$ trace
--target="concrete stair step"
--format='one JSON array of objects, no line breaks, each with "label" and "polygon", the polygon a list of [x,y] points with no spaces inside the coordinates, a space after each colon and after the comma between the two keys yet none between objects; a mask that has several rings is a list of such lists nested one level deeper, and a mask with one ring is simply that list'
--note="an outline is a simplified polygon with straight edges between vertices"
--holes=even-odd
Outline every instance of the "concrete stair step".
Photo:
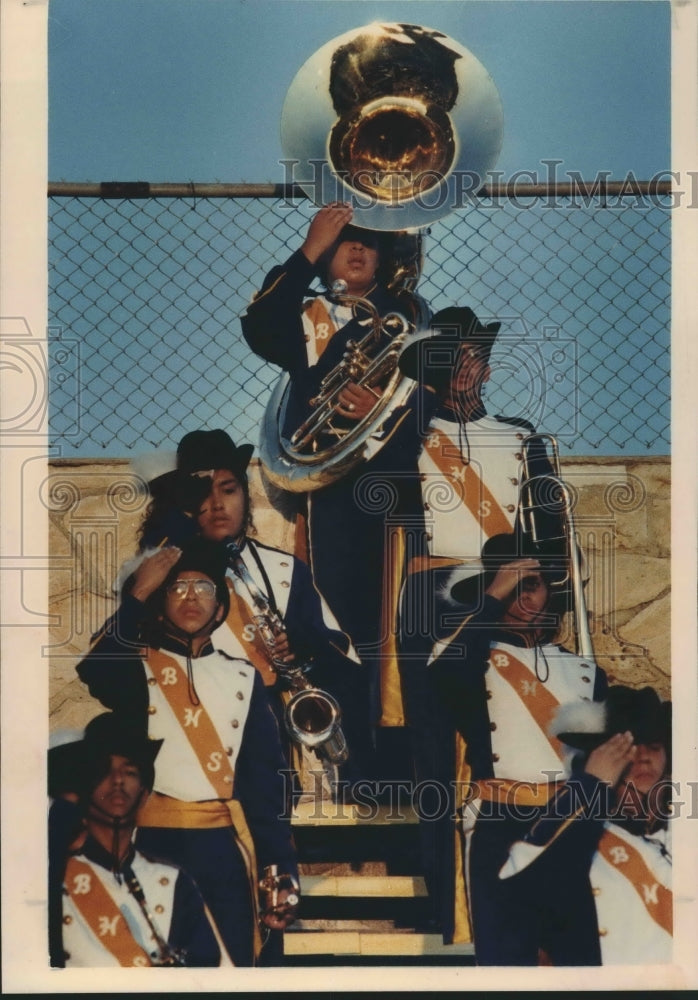
[{"label": "concrete stair step", "polygon": [[329,800],[309,800],[298,802],[291,817],[300,858],[301,903],[298,920],[284,933],[284,951],[287,964],[299,966],[364,965],[469,965],[475,961],[471,944],[445,946],[430,917],[426,886],[420,870],[417,818],[413,810],[399,803],[375,805],[335,803]]},{"label": "concrete stair step", "polygon": [[442,955],[451,958],[473,956],[473,945],[443,945],[441,934],[416,933],[407,929],[401,930],[378,931],[353,929],[339,930],[322,929],[314,930],[294,930],[292,926],[284,934],[284,951],[287,956],[329,955],[344,956],[431,956]]},{"label": "concrete stair step", "polygon": [[375,876],[369,875],[339,876],[331,874],[301,875],[301,888],[304,896],[324,896],[348,898],[402,897],[407,898],[426,897],[427,893],[424,879],[420,876],[395,876],[385,875]]},{"label": "concrete stair step", "polygon": [[366,805],[338,803],[327,800],[311,800],[298,802],[292,811],[291,822],[293,827],[306,827],[377,826],[392,826],[417,825],[418,818],[414,810],[404,805],[378,805],[374,804]]}]

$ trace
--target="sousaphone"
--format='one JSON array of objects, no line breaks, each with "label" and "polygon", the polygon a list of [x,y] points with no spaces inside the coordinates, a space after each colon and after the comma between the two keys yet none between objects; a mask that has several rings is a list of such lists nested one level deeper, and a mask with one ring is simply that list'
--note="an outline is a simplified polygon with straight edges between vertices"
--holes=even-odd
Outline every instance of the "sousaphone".
[{"label": "sousaphone", "polygon": [[[352,203],[354,225],[392,234],[392,290],[406,308],[387,317],[376,317],[369,301],[348,296],[342,288],[332,289],[336,302],[351,306],[356,316],[367,320],[368,332],[358,344],[350,344],[343,360],[324,380],[317,397],[317,411],[295,431],[284,431],[290,379],[284,374],[272,391],[262,428],[259,458],[273,483],[293,492],[308,492],[330,484],[381,449],[381,427],[413,390],[414,382],[399,373],[396,361],[407,340],[428,326],[429,311],[415,291],[421,270],[424,229],[462,204],[464,191],[476,191],[496,161],[502,142],[502,106],[493,80],[471,51],[439,31],[412,24],[376,23],[345,33],[322,46],[300,69],[287,92],[281,119],[281,141],[293,179],[319,207],[336,200]],[[381,395],[372,411],[354,427],[338,426],[332,403],[348,380],[380,389]],[[385,349],[385,333],[392,339]]]}]

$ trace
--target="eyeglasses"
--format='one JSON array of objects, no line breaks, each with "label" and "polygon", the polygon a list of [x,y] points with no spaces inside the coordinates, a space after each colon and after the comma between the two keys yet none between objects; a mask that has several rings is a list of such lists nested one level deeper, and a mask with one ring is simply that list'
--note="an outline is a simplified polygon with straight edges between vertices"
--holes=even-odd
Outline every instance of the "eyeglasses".
[{"label": "eyeglasses", "polygon": [[178,580],[172,583],[167,589],[167,594],[179,600],[185,599],[188,595],[192,586],[196,597],[210,599],[215,597],[216,587],[214,583],[208,580],[198,579],[190,580]]}]

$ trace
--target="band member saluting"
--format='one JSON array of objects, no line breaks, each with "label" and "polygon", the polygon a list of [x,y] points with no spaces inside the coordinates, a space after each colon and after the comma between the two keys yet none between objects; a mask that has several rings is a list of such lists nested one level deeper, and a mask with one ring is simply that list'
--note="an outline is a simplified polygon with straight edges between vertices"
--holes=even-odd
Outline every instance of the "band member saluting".
[{"label": "band member saluting", "polygon": [[[670,824],[671,810],[671,702],[663,702],[651,687],[637,689],[619,685],[610,687],[606,702],[562,705],[550,729],[568,746],[580,752],[574,761],[571,778],[562,784],[546,807],[539,809],[525,836],[513,844],[499,875],[517,904],[518,915],[510,910],[504,919],[528,925],[527,907],[549,914],[549,926],[565,927],[586,914],[598,941],[598,953],[585,958],[604,965],[658,964],[672,961],[672,862]],[[569,870],[588,872],[588,881],[577,880],[585,895],[581,900],[567,894]],[[589,898],[593,899],[595,913],[590,915]]]},{"label": "band member saluting", "polygon": [[167,547],[138,565],[131,590],[76,670],[92,695],[151,738],[164,741],[156,762],[153,793],[138,815],[137,844],[148,852],[182,866],[195,878],[227,949],[236,965],[253,965],[262,946],[258,926],[258,884],[268,866],[274,865],[291,880],[280,894],[290,902],[278,912],[262,913],[261,922],[270,929],[282,929],[295,918],[297,866],[285,804],[284,760],[277,725],[267,699],[259,672],[248,662],[215,650],[210,637],[226,617],[230,601],[223,547],[203,539],[193,539],[181,549]]},{"label": "band member saluting", "polygon": [[140,532],[140,558],[150,558],[160,546],[179,545],[185,537],[199,536],[220,546],[227,562],[227,582],[230,593],[229,611],[215,635],[214,646],[230,655],[250,660],[259,672],[278,722],[287,759],[295,771],[308,770],[306,785],[312,790],[320,784],[322,769],[316,757],[305,754],[286,738],[284,715],[291,692],[276,666],[307,666],[306,680],[331,694],[341,706],[343,734],[349,745],[349,760],[341,765],[340,778],[350,781],[363,777],[361,752],[366,742],[360,710],[366,675],[347,635],[343,632],[314,583],[306,563],[291,554],[260,542],[253,525],[247,468],[254,448],[248,444],[236,445],[224,429],[194,430],[181,438],[177,451],[175,466],[148,482],[152,499]]},{"label": "band member saluting", "polygon": [[[352,208],[343,202],[322,207],[312,219],[302,246],[282,265],[272,269],[241,320],[244,337],[257,355],[289,372],[290,386],[284,431],[289,437],[308,415],[323,378],[341,362],[350,340],[360,341],[370,326],[369,314],[359,306],[354,310],[327,291],[314,295],[309,288],[317,276],[328,291],[337,280],[343,282],[347,294],[366,299],[382,318],[392,312],[402,313],[410,323],[416,318],[415,298],[405,299],[387,289],[393,260],[387,243],[392,234],[378,233],[351,225]],[[416,408],[410,400],[395,408],[378,431],[382,445],[378,453],[329,484],[307,493],[307,533],[308,559],[316,583],[342,627],[349,634],[363,662],[369,667],[371,688],[366,713],[372,727],[381,721],[381,641],[385,639],[383,596],[390,571],[384,506],[371,504],[370,493],[362,494],[361,483],[375,482],[378,493],[383,481],[389,491],[391,474],[413,468],[419,444],[416,428]],[[381,396],[382,384],[365,387],[350,379],[337,396],[336,423],[348,428],[367,417]],[[305,525],[303,515],[298,519],[304,537]],[[382,332],[382,343],[390,343],[390,337]],[[399,489],[409,488],[402,478]]]},{"label": "band member saluting", "polygon": [[[465,605],[460,625],[445,642],[437,644],[429,671],[448,713],[465,742],[465,754],[458,777],[471,792],[463,813],[463,831],[466,835],[465,876],[453,875],[456,894],[468,892],[476,959],[482,965],[536,965],[539,947],[545,947],[553,964],[587,964],[598,951],[598,941],[585,915],[560,927],[557,933],[546,938],[544,921],[532,913],[527,921],[514,927],[505,914],[516,904],[510,887],[498,877],[512,843],[525,837],[535,807],[545,805],[564,778],[569,756],[561,742],[548,731],[559,704],[604,700],[607,678],[591,657],[573,654],[553,643],[568,601],[565,587],[554,587],[566,576],[567,566],[549,561],[544,569],[536,555],[527,555],[515,535],[500,535],[490,539],[483,549],[484,575],[455,583],[452,596]],[[585,873],[570,868],[564,887],[570,898],[584,899]]]},{"label": "band member saluting", "polygon": [[[427,664],[435,642],[451,634],[458,618],[449,591],[455,579],[465,579],[481,571],[481,550],[488,537],[512,531],[517,519],[525,438],[535,430],[527,420],[488,415],[482,392],[491,375],[490,358],[501,323],[482,323],[470,307],[451,307],[439,311],[431,318],[430,331],[410,341],[400,357],[400,370],[426,387],[434,398],[430,418],[426,410],[418,461],[421,525],[412,532],[400,610],[400,671],[405,714],[410,736],[415,782],[423,788],[421,804],[426,820],[420,824],[424,870],[435,922],[441,925],[447,944],[462,933],[454,925],[468,923],[452,912],[450,890],[444,898],[439,887],[444,884],[443,869],[451,865],[456,846],[437,787],[449,788],[453,772],[455,734],[444,722],[444,716],[428,676]],[[552,471],[539,443],[528,450],[532,474],[539,476]],[[537,512],[541,531],[561,535],[559,517],[550,516],[540,504]]]}]

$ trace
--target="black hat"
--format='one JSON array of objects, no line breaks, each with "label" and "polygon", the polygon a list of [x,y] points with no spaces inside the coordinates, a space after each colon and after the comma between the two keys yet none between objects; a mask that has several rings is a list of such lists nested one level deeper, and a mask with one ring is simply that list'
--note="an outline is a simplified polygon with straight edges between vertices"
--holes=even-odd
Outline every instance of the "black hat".
[{"label": "black hat", "polygon": [[[255,447],[249,444],[236,446],[226,431],[219,429],[212,430],[198,430],[187,433],[180,441],[176,453],[162,453],[164,457],[159,461],[160,451],[133,459],[132,466],[147,479],[150,493],[154,496],[165,491],[171,491],[174,480],[184,475],[218,469],[228,469],[240,477],[244,476]],[[164,463],[166,471],[160,471],[155,475],[149,472],[149,467],[162,469]]]},{"label": "black hat", "polygon": [[655,690],[648,686],[636,689],[621,685],[614,685],[609,688],[605,702],[594,704],[561,706],[551,726],[551,732],[565,744],[588,753],[618,733],[629,731],[633,734],[635,744],[662,743],[670,754],[671,746],[671,702],[661,700]]},{"label": "black hat", "polygon": [[[210,491],[210,482],[198,482],[197,473],[211,473],[217,469],[228,469],[244,482],[248,465],[255,447],[249,444],[236,446],[226,431],[221,429],[192,431],[185,435],[178,445],[174,467],[153,477],[148,477],[148,488],[151,496],[161,502],[169,502],[176,510],[180,508],[191,513],[198,508]],[[190,533],[185,522],[180,524],[173,512],[171,517],[176,523],[170,534],[176,537],[185,537]],[[135,469],[143,469],[154,461],[152,457],[132,463]],[[170,465],[172,460],[168,453]]]},{"label": "black hat", "polygon": [[180,442],[177,451],[177,470],[186,474],[218,469],[228,469],[240,477],[245,474],[254,449],[251,444],[236,446],[226,431],[219,429],[193,431],[185,435]]},{"label": "black hat", "polygon": [[566,554],[563,550],[564,540],[557,538],[534,544],[530,539],[530,535],[517,530],[511,533],[501,533],[493,536],[484,542],[479,563],[473,563],[473,572],[465,578],[458,580],[451,588],[450,593],[453,600],[463,604],[474,604],[491,583],[501,566],[517,559],[532,557],[539,560],[541,574],[548,585],[560,584],[568,574]]},{"label": "black hat", "polygon": [[325,286],[329,286],[328,268],[340,244],[347,241],[355,241],[378,251],[379,257],[384,255],[388,249],[388,240],[392,234],[388,233],[381,233],[348,223],[342,229],[331,245],[321,254],[316,263],[315,268],[321,280]]},{"label": "black hat", "polygon": [[341,230],[333,245],[335,249],[340,243],[348,241],[354,241],[362,243],[365,246],[378,249],[382,241],[382,234],[370,229],[357,226],[351,223],[347,223]]},{"label": "black hat", "polygon": [[501,323],[497,322],[483,325],[470,307],[448,307],[434,314],[430,322],[430,331],[412,339],[403,350],[399,360],[399,367],[404,375],[431,386],[438,392],[443,391],[449,384],[461,346],[466,343],[475,346],[479,357],[488,360]]},{"label": "black hat", "polygon": [[227,616],[230,605],[230,594],[226,580],[227,558],[225,546],[219,542],[196,536],[182,545],[182,553],[178,561],[174,564],[162,586],[157,592],[156,602],[158,610],[161,610],[167,588],[181,572],[191,570],[203,573],[216,585],[216,595],[218,603],[224,607],[224,614],[220,622],[216,623],[216,628]]},{"label": "black hat", "polygon": [[225,547],[218,542],[197,536],[183,544],[181,555],[168,574],[167,583],[181,572],[191,570],[196,570],[202,572],[217,584],[225,581],[227,564]]},{"label": "black hat", "polygon": [[126,720],[112,712],[105,712],[92,719],[85,728],[82,738],[53,747],[48,752],[48,791],[52,798],[66,792],[75,792],[84,798],[102,777],[105,759],[112,754],[123,756],[134,762],[139,768],[143,785],[151,790],[154,779],[154,761],[164,741],[149,739],[136,724]]}]

